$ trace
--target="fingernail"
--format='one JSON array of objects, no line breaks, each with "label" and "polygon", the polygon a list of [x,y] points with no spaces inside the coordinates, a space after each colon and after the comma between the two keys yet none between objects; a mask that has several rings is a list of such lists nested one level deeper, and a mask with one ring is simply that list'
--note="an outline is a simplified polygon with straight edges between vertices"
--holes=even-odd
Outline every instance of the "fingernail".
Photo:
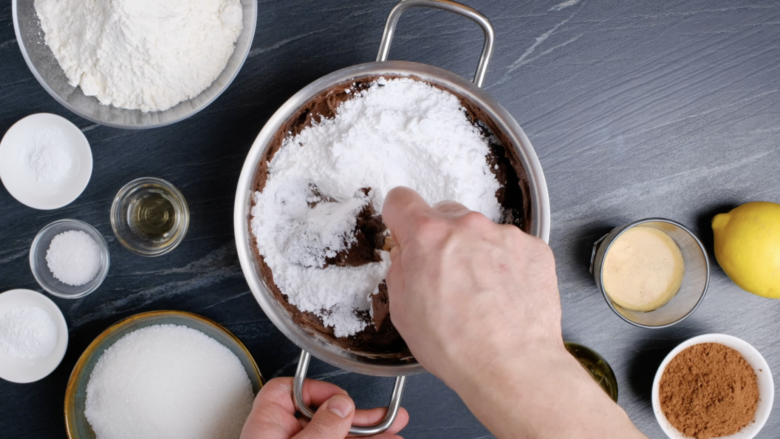
[{"label": "fingernail", "polygon": [[327,405],[328,410],[342,418],[345,418],[351,414],[353,410],[353,405],[351,401],[344,397],[340,396],[334,396],[328,400]]}]

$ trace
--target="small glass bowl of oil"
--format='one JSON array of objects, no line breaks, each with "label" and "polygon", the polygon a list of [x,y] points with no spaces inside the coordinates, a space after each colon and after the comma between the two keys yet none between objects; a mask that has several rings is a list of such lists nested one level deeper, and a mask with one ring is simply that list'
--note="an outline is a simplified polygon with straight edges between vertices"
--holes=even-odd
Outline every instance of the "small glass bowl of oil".
[{"label": "small glass bowl of oil", "polygon": [[576,343],[568,342],[564,342],[567,351],[577,359],[582,366],[613,401],[617,402],[618,398],[618,386],[616,377],[611,367],[602,356],[593,350],[585,346]]},{"label": "small glass bowl of oil", "polygon": [[171,251],[179,245],[186,234],[189,224],[190,216],[187,203],[180,191],[168,181],[159,178],[143,177],[132,181],[120,189],[113,202],[111,210],[111,224],[118,241],[131,251],[137,254],[150,257],[163,255]]}]

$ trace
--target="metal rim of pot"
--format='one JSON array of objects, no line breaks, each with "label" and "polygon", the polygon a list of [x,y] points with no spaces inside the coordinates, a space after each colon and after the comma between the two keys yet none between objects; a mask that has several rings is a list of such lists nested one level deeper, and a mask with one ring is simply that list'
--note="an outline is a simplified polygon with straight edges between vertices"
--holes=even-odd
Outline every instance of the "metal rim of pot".
[{"label": "metal rim of pot", "polygon": [[[387,75],[412,76],[444,88],[479,106],[489,114],[499,130],[510,139],[511,147],[519,158],[528,177],[531,218],[531,234],[548,242],[550,230],[550,216],[549,197],[541,165],[528,138],[514,119],[500,104],[481,88],[493,50],[494,33],[490,20],[472,8],[447,0],[402,0],[393,8],[388,17],[376,62],[365,63],[338,70],[315,81],[302,89],[281,106],[267,122],[257,137],[248,154],[239,179],[234,211],[234,226],[239,260],[245,277],[254,296],[269,319],[285,336],[302,349],[294,382],[293,394],[297,409],[309,419],[315,413],[302,401],[303,385],[312,354],[321,360],[334,366],[354,372],[375,376],[397,377],[386,416],[381,422],[373,426],[352,426],[349,433],[353,436],[372,436],[386,431],[393,423],[399,410],[406,376],[425,372],[418,362],[391,364],[377,362],[335,346],[321,338],[306,331],[293,321],[290,315],[277,301],[260,275],[259,268],[252,251],[253,237],[249,227],[254,179],[257,168],[277,130],[297,110],[315,96],[334,85],[362,77]],[[485,35],[485,42],[473,83],[441,68],[415,62],[387,60],[396,26],[402,13],[411,7],[428,7],[452,12],[470,19],[480,25]]]}]

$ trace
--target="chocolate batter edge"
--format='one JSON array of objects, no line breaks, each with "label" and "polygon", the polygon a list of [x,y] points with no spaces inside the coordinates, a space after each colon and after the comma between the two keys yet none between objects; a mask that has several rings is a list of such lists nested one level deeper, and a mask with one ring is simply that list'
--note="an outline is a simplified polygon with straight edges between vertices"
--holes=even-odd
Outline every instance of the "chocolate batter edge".
[{"label": "chocolate batter edge", "polygon": [[[453,91],[415,76],[414,75],[368,75],[349,79],[324,90],[297,109],[287,121],[281,125],[267,147],[255,173],[252,192],[262,191],[268,178],[268,166],[274,155],[282,146],[284,139],[292,135],[296,135],[316,121],[334,116],[336,108],[345,101],[354,97],[356,92],[367,89],[381,77],[386,79],[411,78],[448,92],[458,97],[468,117],[483,133],[490,142],[491,153],[486,158],[501,187],[495,195],[506,212],[502,222],[516,225],[528,233],[531,227],[530,188],[527,176],[515,149],[503,147],[511,144],[508,137],[496,128],[495,122],[480,108]],[[297,325],[310,334],[354,354],[381,361],[388,360],[416,362],[389,318],[382,319],[377,329],[366,312],[364,317],[369,323],[365,330],[353,336],[341,338],[335,337],[333,329],[324,326],[320,318],[310,312],[303,312],[289,302],[273,280],[273,274],[260,253],[256,239],[251,229],[251,214],[247,222],[252,250],[264,284]],[[386,285],[383,281],[379,288],[380,292],[374,298],[374,306],[388,306]],[[388,310],[381,310],[385,316]]]}]

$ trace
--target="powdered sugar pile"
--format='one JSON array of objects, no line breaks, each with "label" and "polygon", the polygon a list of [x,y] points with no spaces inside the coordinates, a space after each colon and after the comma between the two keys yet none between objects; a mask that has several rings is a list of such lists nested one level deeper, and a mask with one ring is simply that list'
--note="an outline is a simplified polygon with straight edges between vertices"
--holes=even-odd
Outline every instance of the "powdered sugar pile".
[{"label": "powdered sugar pile", "polygon": [[226,66],[243,26],[243,10],[239,0],[89,0],[35,0],[35,8],[45,35],[45,40],[72,86],[80,86],[85,95],[97,97],[101,104],[145,111],[163,111],[185,100],[195,97],[212,84]]},{"label": "powdered sugar pile", "polygon": [[490,152],[488,142],[467,117],[457,97],[422,82],[406,78],[389,80],[381,79],[340,106],[333,118],[320,121],[285,140],[270,162],[268,180],[262,192],[255,192],[251,224],[260,252],[273,273],[273,281],[287,297],[289,302],[301,310],[315,313],[340,337],[354,335],[368,325],[357,312],[370,311],[370,296],[385,277],[390,263],[388,252],[381,252],[382,261],[357,267],[324,266],[325,258],[345,249],[353,243],[357,214],[369,203],[376,212],[381,212],[385,196],[393,187],[404,186],[414,189],[430,204],[445,200],[456,200],[496,221],[501,220],[502,210],[495,196],[499,184],[488,168],[486,157]]},{"label": "powdered sugar pile", "polygon": [[353,231],[356,226],[357,215],[370,201],[366,194],[359,192],[354,197],[338,202],[323,202],[320,196],[309,193],[292,193],[284,194],[285,198],[298,199],[303,196],[307,203],[317,203],[311,208],[300,208],[289,206],[297,211],[289,217],[290,223],[286,225],[288,233],[278,236],[277,245],[282,254],[289,263],[306,267],[324,268],[327,258],[335,257],[338,252],[346,249],[356,241]]}]

